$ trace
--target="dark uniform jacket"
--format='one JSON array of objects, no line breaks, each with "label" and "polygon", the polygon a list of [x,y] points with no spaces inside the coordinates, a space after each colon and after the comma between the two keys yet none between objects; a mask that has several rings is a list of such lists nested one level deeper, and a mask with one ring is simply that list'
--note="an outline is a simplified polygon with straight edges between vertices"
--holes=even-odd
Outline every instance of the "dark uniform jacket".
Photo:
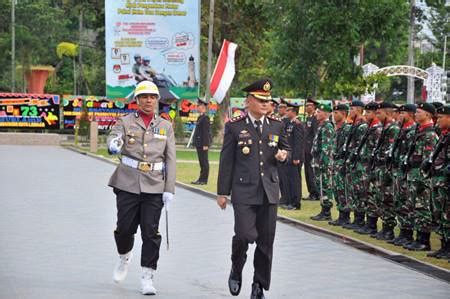
[{"label": "dark uniform jacket", "polygon": [[194,133],[193,140],[194,145],[197,147],[209,146],[210,144],[210,120],[207,114],[203,114],[198,117]]},{"label": "dark uniform jacket", "polygon": [[304,142],[305,140],[305,152],[309,154],[311,153],[313,142],[315,136],[318,128],[318,122],[315,116],[313,115],[314,116],[309,116],[306,118],[305,125]]},{"label": "dark uniform jacket", "polygon": [[272,116],[266,116],[264,119],[263,129],[261,137],[257,132],[253,124],[248,116],[241,116],[233,119],[225,125],[225,131],[223,145],[221,152],[218,178],[218,195],[231,195],[232,204],[263,204],[264,196],[264,192],[266,193],[269,203],[277,204],[280,197],[279,181],[277,169],[277,162],[275,155],[279,149],[290,151],[284,132],[284,127],[281,121]]},{"label": "dark uniform jacket", "polygon": [[302,123],[298,123],[294,120],[285,122],[285,128],[287,139],[292,151],[290,162],[291,164],[293,160],[299,160],[304,163],[304,127]]}]

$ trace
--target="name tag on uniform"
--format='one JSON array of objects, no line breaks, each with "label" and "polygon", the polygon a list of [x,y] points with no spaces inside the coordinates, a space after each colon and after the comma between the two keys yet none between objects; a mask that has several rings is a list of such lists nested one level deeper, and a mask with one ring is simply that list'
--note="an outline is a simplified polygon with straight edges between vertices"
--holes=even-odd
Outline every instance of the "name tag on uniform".
[{"label": "name tag on uniform", "polygon": [[153,131],[154,137],[158,139],[167,139],[167,133],[166,129],[160,128],[154,128]]}]

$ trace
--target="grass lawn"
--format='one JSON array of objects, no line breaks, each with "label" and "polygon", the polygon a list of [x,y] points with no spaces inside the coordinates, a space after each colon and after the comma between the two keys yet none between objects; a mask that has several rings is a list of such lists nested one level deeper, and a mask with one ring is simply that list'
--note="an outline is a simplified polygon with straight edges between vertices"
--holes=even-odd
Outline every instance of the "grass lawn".
[{"label": "grass lawn", "polygon": [[[289,211],[279,208],[279,214],[332,231],[337,232],[386,249],[415,258],[419,260],[445,268],[450,270],[450,264],[445,260],[430,258],[426,257],[427,252],[414,252],[406,250],[401,247],[394,246],[382,241],[377,240],[368,236],[357,234],[352,231],[330,225],[326,222],[311,220],[310,217],[320,212],[320,203],[317,201],[302,201],[302,210],[296,211]],[[197,179],[200,171],[198,163],[180,162],[177,165],[177,180],[184,183],[190,184],[190,182]],[[210,177],[207,185],[197,187],[216,194],[217,186],[218,164],[210,164]],[[197,157],[196,152],[191,150],[177,149],[177,159],[182,160],[188,160],[197,161]],[[437,234],[433,233],[431,239],[432,250],[440,249],[440,240]],[[212,151],[209,154],[210,161],[218,161],[220,153]],[[99,149],[98,154],[108,157],[111,157],[105,149]],[[306,196],[307,192],[305,180],[303,178],[302,185],[303,195]],[[337,211],[333,207],[332,212],[333,219],[337,218]],[[379,221],[377,226],[381,227],[381,221]],[[395,233],[398,234],[398,228]]]}]

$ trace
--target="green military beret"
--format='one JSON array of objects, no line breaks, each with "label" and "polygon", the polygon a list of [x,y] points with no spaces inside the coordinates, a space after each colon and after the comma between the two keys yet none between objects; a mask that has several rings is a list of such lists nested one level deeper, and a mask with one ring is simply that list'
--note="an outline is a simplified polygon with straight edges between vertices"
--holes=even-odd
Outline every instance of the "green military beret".
[{"label": "green military beret", "polygon": [[332,112],[332,109],[330,105],[326,104],[320,104],[318,107],[318,109],[323,111],[326,112]]},{"label": "green military beret", "polygon": [[333,110],[336,111],[344,111],[348,112],[349,110],[349,106],[345,104],[337,104],[339,105],[334,106]]}]

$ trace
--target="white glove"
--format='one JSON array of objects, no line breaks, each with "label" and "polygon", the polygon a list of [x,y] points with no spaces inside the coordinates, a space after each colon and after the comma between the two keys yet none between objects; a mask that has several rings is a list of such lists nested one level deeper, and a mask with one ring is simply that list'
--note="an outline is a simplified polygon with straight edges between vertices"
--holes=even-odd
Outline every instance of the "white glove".
[{"label": "white glove", "polygon": [[164,205],[167,211],[168,209],[169,211],[169,203],[173,200],[174,194],[173,194],[169,192],[163,192],[162,200],[163,200]]},{"label": "white glove", "polygon": [[112,139],[110,143],[108,148],[111,155],[112,154],[116,154],[120,153],[122,147],[124,142],[121,135],[118,136]]}]

